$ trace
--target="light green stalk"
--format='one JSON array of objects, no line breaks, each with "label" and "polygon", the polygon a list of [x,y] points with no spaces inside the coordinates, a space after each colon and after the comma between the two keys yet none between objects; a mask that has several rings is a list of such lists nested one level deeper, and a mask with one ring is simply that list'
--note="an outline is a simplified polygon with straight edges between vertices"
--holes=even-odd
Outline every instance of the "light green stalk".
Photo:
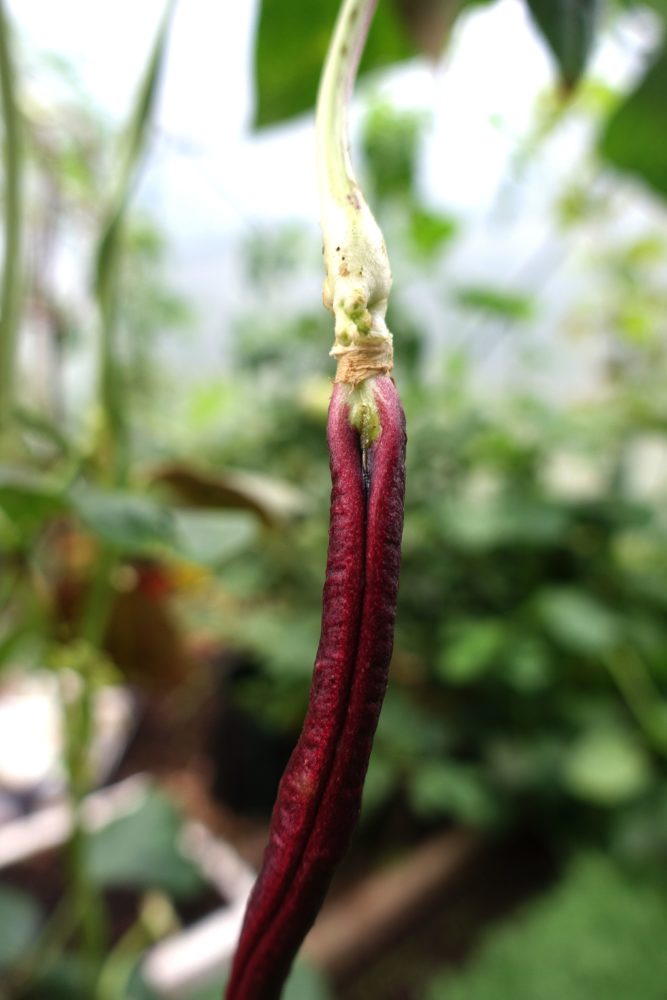
[{"label": "light green stalk", "polygon": [[360,59],[378,0],[343,0],[321,81],[317,107],[316,130],[324,261],[326,273],[323,296],[325,305],[333,312],[335,320],[335,340],[331,353],[338,361],[336,380],[351,385],[352,420],[369,442],[379,433],[378,415],[369,379],[391,370],[393,362],[392,341],[385,319],[391,283],[391,272],[383,236],[357,182],[349,156],[348,106]]},{"label": "light green stalk", "polygon": [[94,290],[98,306],[100,337],[99,362],[99,385],[103,430],[102,436],[104,456],[115,480],[122,482],[125,477],[128,458],[128,425],[117,340],[118,287],[126,217],[149,137],[165,55],[170,21],[176,0],[169,0],[138,92],[133,110],[122,139],[122,147],[116,185],[105,212],[95,253],[94,276]]},{"label": "light green stalk", "polygon": [[4,3],[0,0],[0,87],[4,124],[4,265],[0,293],[0,436],[7,429],[13,407],[16,350],[20,317],[21,293],[22,212],[22,173],[23,149],[21,121],[16,98],[16,80],[11,49],[10,31],[5,12]]}]

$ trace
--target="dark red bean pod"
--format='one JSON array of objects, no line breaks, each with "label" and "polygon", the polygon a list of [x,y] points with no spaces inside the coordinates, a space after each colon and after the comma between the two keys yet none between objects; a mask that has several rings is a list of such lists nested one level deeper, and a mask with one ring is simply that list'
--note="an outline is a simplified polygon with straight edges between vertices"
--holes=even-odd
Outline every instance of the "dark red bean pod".
[{"label": "dark red bean pod", "polygon": [[295,956],[322,903],[336,867],[346,851],[359,814],[362,791],[374,735],[386,687],[392,648],[399,573],[405,482],[405,419],[395,386],[387,375],[372,380],[382,429],[379,437],[363,455],[359,434],[350,426],[346,385],[335,384],[329,411],[328,430],[332,483],[329,545],[324,589],[321,637],[315,664],[309,704],[301,735],[281,780],[262,868],[251,894],[226,993],[227,1000],[272,1000],[279,997]]}]

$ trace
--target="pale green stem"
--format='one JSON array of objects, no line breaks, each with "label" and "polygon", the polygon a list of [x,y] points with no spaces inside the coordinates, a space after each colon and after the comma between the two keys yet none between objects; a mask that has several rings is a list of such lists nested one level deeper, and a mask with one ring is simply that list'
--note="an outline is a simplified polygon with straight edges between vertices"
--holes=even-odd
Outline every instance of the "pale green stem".
[{"label": "pale green stem", "polygon": [[20,118],[15,91],[15,75],[12,58],[9,30],[4,3],[0,0],[0,86],[4,125],[4,264],[0,300],[0,435],[6,430],[13,406],[14,386],[14,368],[20,316],[21,286],[21,259],[22,247],[21,230],[22,208],[22,138]]},{"label": "pale green stem", "polygon": [[349,197],[356,198],[360,193],[349,155],[348,120],[348,106],[352,93],[359,63],[378,0],[343,0],[323,70],[318,97],[317,108],[318,167],[322,196],[329,195],[343,205]]},{"label": "pale green stem", "polygon": [[318,170],[325,269],[324,302],[335,316],[335,342],[331,353],[338,361],[337,381],[353,386],[354,401],[363,396],[363,404],[353,410],[362,415],[363,430],[368,440],[373,440],[378,432],[373,394],[366,380],[392,369],[392,339],[384,321],[392,277],[382,234],[355,177],[349,154],[348,107],[359,62],[378,0],[343,0],[322,76],[318,98],[316,123]]},{"label": "pale green stem", "polygon": [[149,137],[166,50],[169,28],[176,0],[167,0],[162,20],[123,139],[123,147],[115,188],[104,216],[95,256],[94,289],[98,305],[100,329],[99,384],[102,421],[103,459],[109,471],[108,480],[124,486],[127,477],[129,458],[129,425],[126,409],[126,393],[123,381],[117,341],[117,328],[120,274],[126,218]]}]

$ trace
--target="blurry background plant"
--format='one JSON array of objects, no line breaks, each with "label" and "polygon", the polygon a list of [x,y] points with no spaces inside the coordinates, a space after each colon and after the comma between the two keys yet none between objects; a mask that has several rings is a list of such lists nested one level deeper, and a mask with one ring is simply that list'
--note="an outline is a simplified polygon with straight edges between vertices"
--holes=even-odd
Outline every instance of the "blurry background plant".
[{"label": "blurry background plant", "polygon": [[[530,12],[558,66],[561,91],[537,96],[533,120],[518,138],[506,188],[486,230],[502,247],[518,215],[531,214],[530,192],[575,128],[588,137],[550,188],[542,240],[521,263],[514,282],[487,280],[456,254],[467,235],[464,212],[430,202],[419,179],[430,115],[396,106],[371,78],[358,128],[358,160],[389,245],[395,277],[390,319],[410,439],[403,573],[391,685],[370,767],[359,847],[387,857],[429,830],[456,823],[498,836],[520,829],[542,845],[563,877],[512,928],[496,930],[455,981],[432,950],[387,977],[360,983],[357,995],[489,997],[553,994],[646,998],[662,995],[667,849],[667,412],[664,399],[667,248],[667,148],[663,142],[666,55],[660,44],[664,6],[642,7],[648,55],[628,97],[591,75],[572,92],[599,31],[623,32],[622,4],[529,2]],[[69,69],[51,61],[49,101],[23,72],[4,17],[0,32],[5,131],[0,504],[0,666],[7,691],[27,676],[53,685],[62,719],[61,765],[28,800],[4,791],[8,814],[65,792],[76,816],[59,902],[0,878],[0,922],[12,930],[0,945],[0,992],[10,996],[144,997],[133,971],[142,948],[188,918],[184,899],[205,910],[207,886],[178,848],[179,812],[155,789],[129,818],[91,838],[79,816],[89,789],[120,771],[94,764],[102,692],[132,684],[134,713],[155,716],[159,758],[173,732],[180,741],[214,691],[222,720],[200,779],[210,798],[259,817],[268,815],[280,771],[303,716],[318,631],[329,483],[323,428],[329,392],[329,322],[317,296],[320,261],[316,231],[296,222],[255,228],[239,245],[243,292],[232,312],[232,350],[224,369],[182,380],[164,341],[179,334],[196,354],[198,317],[167,279],[168,248],[158,224],[130,202],[146,146],[164,51],[167,13],[124,134],[116,136],[80,91]],[[312,106],[319,69],[337,4],[263,0],[256,32],[257,125],[273,125]],[[461,4],[381,3],[365,69],[442,50]],[[550,327],[561,272],[568,271],[576,291],[561,330]],[[137,889],[132,920],[117,928],[117,887]],[[11,375],[18,316],[21,379]],[[78,267],[91,275],[89,293],[67,273]],[[302,972],[301,991],[312,999],[320,988]],[[560,392],[548,380],[552,367],[562,373]]]}]

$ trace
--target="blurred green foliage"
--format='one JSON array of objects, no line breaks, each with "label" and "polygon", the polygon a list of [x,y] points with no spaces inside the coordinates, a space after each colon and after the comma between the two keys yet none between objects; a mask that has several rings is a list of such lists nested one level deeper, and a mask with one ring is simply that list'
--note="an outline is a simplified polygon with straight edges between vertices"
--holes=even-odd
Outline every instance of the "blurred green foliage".
[{"label": "blurred green foliage", "polygon": [[2,939],[0,943],[0,977],[5,969],[21,958],[32,945],[38,932],[42,917],[39,907],[32,896],[18,890],[3,886],[0,890],[0,918],[3,929]]},{"label": "blurred green foliage", "polygon": [[667,929],[667,915],[664,875],[639,878],[624,872],[600,855],[578,856],[558,886],[547,897],[526,909],[512,924],[499,930],[484,944],[471,967],[460,975],[439,978],[428,993],[429,1000],[541,1000],[588,1000],[603,996],[612,1000],[627,1000],[631,997],[658,1000],[663,997],[667,963],[664,940]]},{"label": "blurred green foliage", "polygon": [[[424,117],[377,104],[364,124],[361,146],[369,195],[391,239],[396,282],[391,311],[399,381],[410,429],[403,570],[392,678],[369,771],[363,810],[369,826],[396,806],[422,826],[458,823],[493,831],[529,824],[559,850],[606,849],[613,860],[584,856],[518,929],[502,932],[466,977],[441,985],[447,996],[506,997],[662,996],[665,904],[660,881],[630,883],[620,864],[657,869],[667,861],[667,482],[658,477],[647,491],[641,473],[644,452],[667,454],[664,237],[652,229],[591,251],[610,288],[602,303],[583,308],[581,324],[607,346],[601,389],[584,401],[551,403],[534,390],[484,391],[468,351],[426,345],[409,291],[416,280],[439,286],[462,225],[457,216],[424,202],[415,176]],[[70,791],[75,805],[87,790],[85,769],[91,691],[111,674],[102,638],[122,572],[148,562],[197,568],[209,587],[176,595],[181,631],[245,653],[253,668],[236,682],[233,698],[272,729],[295,737],[303,718],[319,627],[329,481],[324,433],[330,371],[325,355],[331,323],[319,304],[305,306],[285,293],[318,261],[318,248],[297,226],[252,235],[244,250],[251,305],[237,314],[231,370],[166,400],[170,376],[156,364],[158,333],[187,324],[191,313],[162,276],[166,249],[157,228],[130,210],[130,197],[149,129],[164,41],[160,34],[125,135],[127,147],[112,195],[100,197],[119,162],[111,136],[81,99],[63,111],[31,106],[22,118],[37,205],[34,239],[57,234],[64,218],[83,220],[102,322],[89,331],[87,317],[60,300],[44,274],[30,275],[26,297],[42,309],[56,350],[51,393],[42,408],[21,403],[0,472],[0,671],[18,661],[76,675],[83,693],[66,718],[81,724],[68,738]],[[199,891],[199,877],[177,848],[182,819],[156,791],[139,810],[87,840],[83,895],[75,877],[71,888],[84,932],[87,901],[112,886],[132,885],[150,910],[150,890],[159,889],[175,926],[169,897]],[[271,124],[310,107],[336,4],[263,0],[257,42],[258,124]],[[601,153],[665,194],[661,102],[664,55],[659,54],[633,94],[601,122]],[[100,969],[84,951],[62,954],[16,995],[91,997],[91,980],[114,983],[107,996],[145,996],[133,972],[138,954],[156,935],[142,914],[126,954],[111,953]],[[540,316],[539,294],[465,281],[442,290],[443,302],[483,330],[532,331]],[[595,3],[531,3],[530,8],[569,86],[582,71],[590,51]],[[381,4],[364,67],[392,62],[422,48],[423,25],[451,26],[452,4],[424,1],[418,25],[413,4]],[[44,946],[44,916],[32,898],[3,887],[0,897],[2,975],[15,975],[30,948]],[[87,553],[82,586],[90,588],[81,621],[68,634],[58,619],[58,532],[66,524]],[[63,351],[87,351],[103,330],[100,395],[76,410],[58,385]],[[615,210],[613,201],[579,175],[559,199],[558,222],[572,231]],[[156,455],[183,462],[194,495],[169,493],[151,468]],[[296,970],[293,996],[325,995],[317,977]],[[612,95],[591,83],[581,98],[607,115]],[[536,143],[566,115],[561,108],[537,136]],[[237,470],[253,470],[257,479],[240,485]],[[108,460],[120,448],[123,463]]]},{"label": "blurred green foliage", "polygon": [[182,817],[166,797],[156,789],[151,789],[134,811],[113,821],[92,834],[88,846],[88,860],[90,875],[97,885],[105,888],[114,886],[137,887],[162,891],[176,899],[197,896],[206,886],[201,872],[177,847],[182,828]]}]

